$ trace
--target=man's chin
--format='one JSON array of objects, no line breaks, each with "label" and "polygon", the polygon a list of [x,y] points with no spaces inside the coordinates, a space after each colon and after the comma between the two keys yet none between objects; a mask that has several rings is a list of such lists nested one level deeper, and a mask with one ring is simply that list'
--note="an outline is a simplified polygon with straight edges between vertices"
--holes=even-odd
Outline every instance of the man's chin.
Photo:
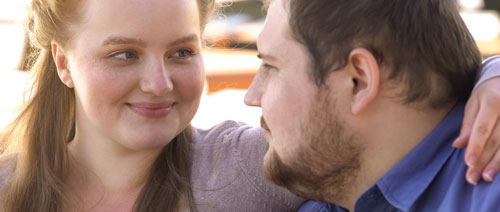
[{"label": "man's chin", "polygon": [[310,194],[307,188],[302,185],[301,182],[303,179],[301,176],[300,169],[294,169],[286,164],[284,162],[280,156],[274,150],[270,148],[266,154],[264,158],[262,169],[263,173],[266,178],[272,182],[277,185],[285,188],[296,195],[300,196],[304,198],[309,198]]},{"label": "man's chin", "polygon": [[270,146],[264,157],[262,166],[262,170],[264,174],[265,177],[269,180],[275,183],[278,183],[273,181],[279,173],[277,170],[277,166],[276,163],[279,163],[275,160],[280,160],[279,157],[276,152]]},{"label": "man's chin", "polygon": [[294,176],[296,176],[295,172],[292,168],[285,164],[281,157],[270,147],[264,157],[262,169],[265,177],[272,182],[278,185],[283,187],[288,188],[292,182],[297,180]]}]

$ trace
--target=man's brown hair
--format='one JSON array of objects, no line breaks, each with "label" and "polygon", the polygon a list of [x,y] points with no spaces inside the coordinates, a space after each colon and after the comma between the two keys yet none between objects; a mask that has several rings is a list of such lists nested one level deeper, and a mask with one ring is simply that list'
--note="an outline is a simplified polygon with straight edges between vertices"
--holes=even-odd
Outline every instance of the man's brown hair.
[{"label": "man's brown hair", "polygon": [[311,73],[312,78],[318,86],[322,85],[328,74],[343,67],[347,64],[349,55],[352,49],[360,47],[368,49],[375,57],[380,65],[387,69],[389,78],[401,81],[405,86],[402,95],[404,103],[422,102],[426,106],[434,108],[462,99],[467,99],[472,90],[481,61],[480,53],[472,37],[461,18],[455,2],[450,0],[289,0],[290,24],[294,38],[307,48],[311,57],[313,71]]}]

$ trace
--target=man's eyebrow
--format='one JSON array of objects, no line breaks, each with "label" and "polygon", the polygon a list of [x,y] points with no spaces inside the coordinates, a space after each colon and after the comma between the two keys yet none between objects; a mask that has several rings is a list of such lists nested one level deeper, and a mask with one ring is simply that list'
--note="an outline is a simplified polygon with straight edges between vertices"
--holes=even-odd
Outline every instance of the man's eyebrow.
[{"label": "man's eyebrow", "polygon": [[[102,43],[102,46],[111,45],[133,44],[137,44],[143,47],[146,46],[146,42],[140,39],[132,38],[117,36],[111,36]],[[168,46],[173,46],[185,43],[193,42],[194,41],[198,41],[199,39],[198,35],[197,35],[193,33],[187,36],[179,38],[169,43]]]},{"label": "man's eyebrow", "polygon": [[269,8],[269,6],[272,0],[261,0],[262,4],[262,8],[261,8],[263,12],[267,13],[267,12]]},{"label": "man's eyebrow", "polygon": [[257,56],[259,59],[271,61],[277,61],[277,58],[271,55],[259,53],[258,52]]}]

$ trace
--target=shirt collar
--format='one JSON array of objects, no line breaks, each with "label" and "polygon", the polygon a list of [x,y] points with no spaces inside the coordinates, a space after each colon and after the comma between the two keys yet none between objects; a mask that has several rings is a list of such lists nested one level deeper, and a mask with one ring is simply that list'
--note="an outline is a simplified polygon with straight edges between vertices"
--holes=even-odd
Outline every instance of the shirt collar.
[{"label": "shirt collar", "polygon": [[392,169],[381,178],[376,184],[388,202],[395,207],[405,211],[409,210],[414,203],[427,188],[451,155],[456,149],[451,146],[454,139],[458,136],[463,117],[465,104],[459,101],[440,124]]}]

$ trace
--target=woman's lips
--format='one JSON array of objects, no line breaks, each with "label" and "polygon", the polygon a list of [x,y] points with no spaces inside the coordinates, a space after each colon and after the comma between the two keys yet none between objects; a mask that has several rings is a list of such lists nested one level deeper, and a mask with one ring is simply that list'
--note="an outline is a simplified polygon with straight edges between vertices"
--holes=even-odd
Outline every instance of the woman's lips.
[{"label": "woman's lips", "polygon": [[142,116],[149,118],[161,118],[167,116],[171,110],[172,110],[176,103],[172,102],[153,103],[145,102],[139,102],[137,103],[127,103],[126,105],[133,111]]}]

